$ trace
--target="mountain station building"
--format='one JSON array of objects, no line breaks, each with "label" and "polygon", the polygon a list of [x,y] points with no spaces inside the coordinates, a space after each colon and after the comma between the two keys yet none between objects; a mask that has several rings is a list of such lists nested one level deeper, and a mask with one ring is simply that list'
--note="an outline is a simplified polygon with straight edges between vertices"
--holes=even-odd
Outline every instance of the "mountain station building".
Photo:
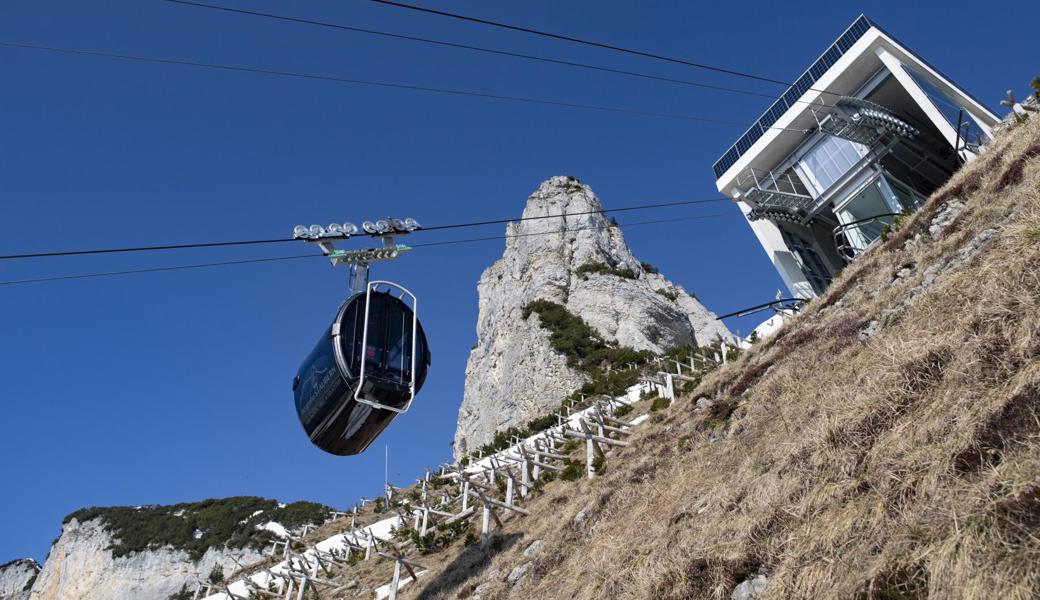
[{"label": "mountain station building", "polygon": [[898,215],[916,210],[930,193],[942,185],[963,162],[973,160],[988,141],[999,119],[992,111],[869,20],[861,15],[713,165],[718,190],[736,202],[794,297],[811,298],[820,295],[834,277],[855,256],[876,244]]}]

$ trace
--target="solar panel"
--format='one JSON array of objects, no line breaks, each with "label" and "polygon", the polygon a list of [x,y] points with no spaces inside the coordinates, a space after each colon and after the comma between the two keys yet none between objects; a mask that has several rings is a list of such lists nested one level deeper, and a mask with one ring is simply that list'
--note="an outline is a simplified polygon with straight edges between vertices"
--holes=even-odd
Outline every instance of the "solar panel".
[{"label": "solar panel", "polygon": [[865,16],[861,15],[799,78],[756,122],[749,131],[739,138],[713,166],[717,178],[722,176],[780,117],[803,94],[861,38],[873,25]]}]

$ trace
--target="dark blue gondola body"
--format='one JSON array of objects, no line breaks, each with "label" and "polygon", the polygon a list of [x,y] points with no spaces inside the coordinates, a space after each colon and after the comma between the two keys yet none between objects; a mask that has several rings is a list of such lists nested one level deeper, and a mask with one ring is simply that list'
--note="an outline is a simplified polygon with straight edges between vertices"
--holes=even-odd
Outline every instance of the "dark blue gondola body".
[{"label": "dark blue gondola body", "polygon": [[[362,358],[366,361],[362,397],[373,399],[384,405],[399,408],[405,407],[410,397],[412,334],[413,311],[403,301],[387,293],[372,291],[369,310],[369,330],[366,348],[362,347],[366,294],[357,294],[346,301],[298,371],[293,383],[296,410],[304,429],[314,444],[327,452],[338,455],[353,455],[364,451],[389,424],[398,413],[355,401]],[[415,346],[415,391],[417,395],[425,379],[430,362],[430,353],[421,324],[417,324]]]}]

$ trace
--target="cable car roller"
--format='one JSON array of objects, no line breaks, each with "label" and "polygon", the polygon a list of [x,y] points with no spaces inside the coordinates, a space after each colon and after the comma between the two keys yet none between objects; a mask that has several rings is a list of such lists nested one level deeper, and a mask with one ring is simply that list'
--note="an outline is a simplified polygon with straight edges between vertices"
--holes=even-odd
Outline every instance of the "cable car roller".
[{"label": "cable car roller", "polygon": [[348,266],[350,294],[299,369],[293,381],[295,405],[299,419],[311,442],[326,452],[338,455],[353,455],[364,451],[397,415],[407,411],[424,383],[431,358],[425,334],[417,316],[417,297],[399,284],[383,280],[369,281],[369,263],[395,259],[411,248],[396,243],[395,236],[406,234],[421,228],[414,219],[387,219],[374,222],[366,221],[362,227],[364,234],[383,239],[382,247],[348,251],[335,248],[334,241],[347,239],[360,231],[351,223],[294,227],[294,238],[318,244],[334,266]]}]

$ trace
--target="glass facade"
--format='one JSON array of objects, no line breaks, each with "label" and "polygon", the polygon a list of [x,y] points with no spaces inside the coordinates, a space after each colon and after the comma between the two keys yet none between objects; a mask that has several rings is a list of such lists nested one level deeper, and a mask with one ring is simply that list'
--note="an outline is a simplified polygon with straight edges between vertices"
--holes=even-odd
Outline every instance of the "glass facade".
[{"label": "glass facade", "polygon": [[904,70],[921,88],[935,107],[952,127],[957,128],[959,121],[962,125],[961,138],[973,143],[978,135],[983,143],[987,142],[991,139],[979,125],[967,108],[960,104],[953,98],[929,82],[926,78],[907,66],[903,65]]},{"label": "glass facade", "polygon": [[834,213],[842,227],[842,232],[847,242],[847,248],[852,251],[849,257],[866,249],[880,238],[886,227],[893,225],[896,214],[915,211],[920,205],[920,199],[915,193],[901,183],[886,176],[878,175],[870,183],[848,198],[837,202]]},{"label": "glass facade", "polygon": [[855,142],[832,136],[826,136],[825,139],[812,148],[803,158],[801,163],[812,179],[818,195],[822,194],[852,168],[867,152],[867,148]]},{"label": "glass facade", "polygon": [[817,294],[822,294],[826,287],[831,283],[832,277],[829,270],[811,242],[792,232],[781,228],[781,233],[788,248],[794,256],[798,263],[801,271]]}]

